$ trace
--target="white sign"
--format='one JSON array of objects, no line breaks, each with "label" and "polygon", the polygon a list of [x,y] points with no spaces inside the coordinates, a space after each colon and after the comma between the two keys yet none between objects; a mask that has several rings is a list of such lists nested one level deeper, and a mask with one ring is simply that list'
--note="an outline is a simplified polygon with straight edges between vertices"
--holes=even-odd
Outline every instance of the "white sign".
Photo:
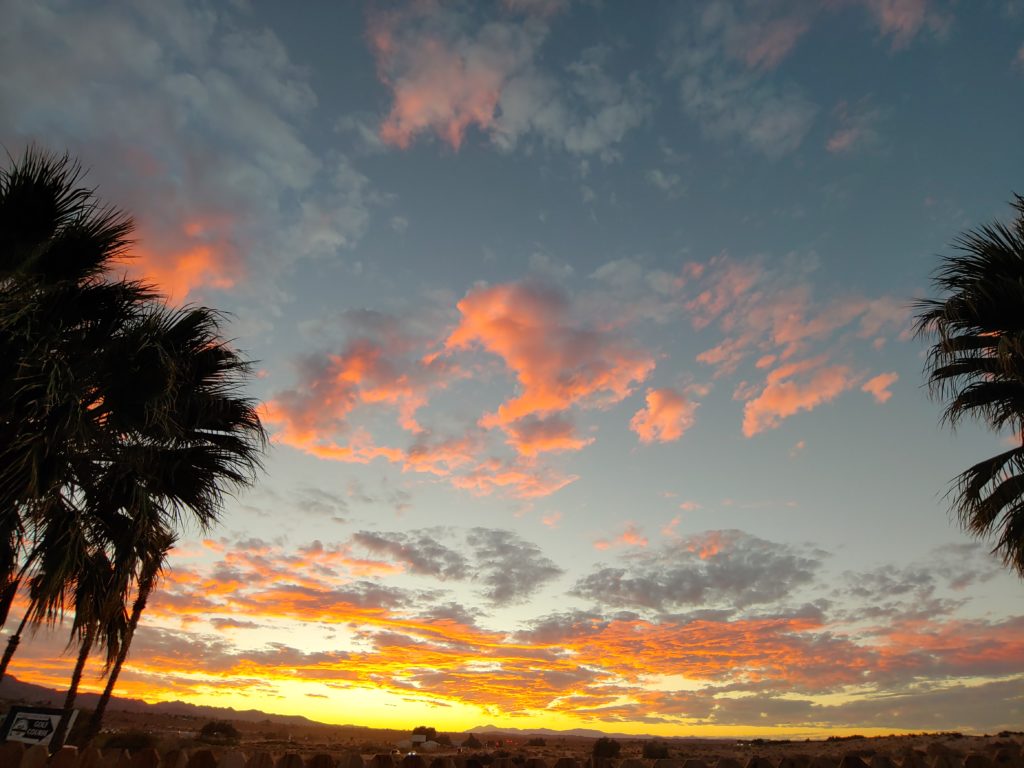
[{"label": "white sign", "polygon": [[[16,741],[32,744],[49,745],[60,721],[62,710],[58,709],[20,706],[14,706],[8,713],[3,725],[2,735],[3,741]],[[70,733],[79,712],[74,710],[71,715],[66,732]]]}]

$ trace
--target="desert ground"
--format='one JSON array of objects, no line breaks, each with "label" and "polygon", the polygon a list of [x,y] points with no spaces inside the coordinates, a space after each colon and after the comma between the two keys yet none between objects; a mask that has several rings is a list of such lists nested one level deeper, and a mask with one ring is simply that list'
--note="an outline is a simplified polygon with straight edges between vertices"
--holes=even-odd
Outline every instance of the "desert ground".
[{"label": "desert ground", "polygon": [[[776,767],[783,758],[795,758],[798,764],[808,765],[813,758],[825,757],[819,768],[838,764],[845,756],[856,756],[868,763],[877,756],[888,757],[900,762],[913,750],[929,765],[937,764],[935,758],[942,755],[954,758],[946,764],[956,766],[968,755],[986,755],[994,765],[1023,768],[1024,731],[982,735],[954,733],[927,733],[870,737],[835,737],[819,740],[763,739],[743,740],[680,738],[657,739],[668,745],[670,757],[681,762],[693,758],[711,765],[723,758],[730,758],[745,766],[754,757],[766,758]],[[410,731],[318,724],[281,724],[270,720],[254,721],[231,720],[241,737],[233,748],[248,753],[263,751],[279,754],[292,751],[304,755],[359,752],[366,758],[392,752],[398,742],[409,738]],[[150,733],[161,752],[175,748],[196,749],[212,746],[198,739],[199,730],[210,720],[186,715],[159,715],[114,711],[109,713],[103,739],[131,733]],[[551,767],[561,757],[574,757],[582,763],[591,756],[595,738],[568,735],[544,736],[544,746],[532,746],[527,743],[536,737],[521,734],[477,733],[484,748],[462,752],[512,758],[514,764],[533,757],[543,758]],[[644,744],[651,739],[635,737],[616,737],[622,748],[618,759],[641,758]],[[460,745],[470,734],[447,733],[454,745]],[[457,750],[441,748],[436,755],[451,755]],[[428,765],[433,755],[424,755]]]}]

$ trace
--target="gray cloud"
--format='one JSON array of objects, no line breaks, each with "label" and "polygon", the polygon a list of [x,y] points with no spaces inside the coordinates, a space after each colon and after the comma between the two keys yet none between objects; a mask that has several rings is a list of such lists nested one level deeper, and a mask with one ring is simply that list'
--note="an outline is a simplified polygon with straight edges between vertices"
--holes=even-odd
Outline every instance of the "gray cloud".
[{"label": "gray cloud", "polygon": [[476,581],[485,585],[484,595],[491,603],[502,604],[522,602],[544,585],[563,573],[562,569],[544,555],[538,546],[522,539],[511,531],[497,529],[473,528],[468,532],[466,541],[473,548],[476,564]]},{"label": "gray cloud", "polygon": [[469,576],[470,563],[466,556],[442,543],[438,539],[448,536],[448,530],[441,528],[401,533],[377,533],[361,531],[353,535],[352,542],[379,556],[383,556],[406,566],[411,573],[443,579],[464,580]]},{"label": "gray cloud", "polygon": [[688,606],[724,606],[739,608],[778,601],[790,595],[796,588],[811,582],[820,563],[818,552],[808,552],[793,546],[770,542],[739,531],[722,531],[707,533],[667,543],[658,548],[631,554],[624,567],[603,566],[576,582],[570,593],[606,606],[646,609],[664,612]]},{"label": "gray cloud", "polygon": [[481,596],[495,606],[522,602],[563,572],[554,562],[545,556],[538,546],[507,530],[476,527],[460,535],[448,528],[433,528],[404,532],[378,532],[360,531],[353,535],[351,543],[377,555],[403,564],[410,573],[446,580],[463,581],[482,585]]}]

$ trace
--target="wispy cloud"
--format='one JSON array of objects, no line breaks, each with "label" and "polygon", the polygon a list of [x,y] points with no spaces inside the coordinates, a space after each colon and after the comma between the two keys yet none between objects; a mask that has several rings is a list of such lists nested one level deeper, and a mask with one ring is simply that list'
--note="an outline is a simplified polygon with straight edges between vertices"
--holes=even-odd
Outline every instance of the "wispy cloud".
[{"label": "wispy cloud", "polygon": [[549,19],[559,11],[553,4],[543,6],[545,10],[523,4],[506,4],[506,14],[498,19],[483,19],[465,7],[424,3],[370,14],[369,36],[381,77],[393,94],[392,109],[379,128],[382,141],[407,149],[420,134],[433,133],[458,150],[469,128],[476,128],[501,149],[509,150],[530,136],[577,154],[607,153],[648,116],[650,96],[634,74],[618,80],[606,73],[607,48],[590,48],[558,75],[541,70],[539,52],[548,32]]},{"label": "wispy cloud", "polygon": [[[12,5],[5,22],[12,33],[5,38],[0,63],[9,75],[0,86],[0,111],[19,118],[4,129],[4,144],[13,151],[31,139],[71,150],[91,171],[88,182],[99,185],[104,201],[130,208],[138,226],[131,271],[154,281],[177,302],[213,291],[242,290],[280,301],[266,286],[298,259],[353,246],[365,232],[373,199],[368,180],[339,155],[322,155],[310,149],[301,128],[318,103],[307,73],[293,62],[282,41],[271,31],[254,26],[246,16],[226,6],[214,12],[171,0],[165,3],[113,4],[87,9],[46,2]],[[60,59],[38,56],[59,40]],[[52,120],[54,103],[61,103],[61,120]],[[298,207],[282,203],[286,197],[298,202]]]},{"label": "wispy cloud", "polygon": [[879,141],[877,126],[881,117],[881,111],[863,103],[852,107],[844,101],[839,103],[833,111],[837,126],[826,141],[826,149],[830,152],[838,154],[850,153],[856,150],[871,147]]}]

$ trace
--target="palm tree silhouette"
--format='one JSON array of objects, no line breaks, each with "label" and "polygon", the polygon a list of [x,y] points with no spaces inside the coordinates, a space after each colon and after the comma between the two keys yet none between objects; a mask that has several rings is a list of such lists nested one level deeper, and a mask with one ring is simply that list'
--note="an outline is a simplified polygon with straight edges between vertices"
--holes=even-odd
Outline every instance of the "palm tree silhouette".
[{"label": "palm tree silhouette", "polygon": [[[6,619],[19,587],[27,583],[29,607],[0,664],[1,679],[26,627],[55,623],[73,609],[72,643],[80,649],[65,708],[69,713],[87,659],[94,647],[106,648],[107,690],[85,734],[96,733],[142,612],[179,530],[190,521],[204,531],[217,521],[227,492],[255,483],[266,439],[254,402],[240,394],[250,372],[249,364],[221,335],[222,315],[207,307],[166,308],[152,288],[138,281],[110,279],[111,268],[126,252],[132,223],[123,213],[97,205],[91,191],[80,186],[80,169],[68,159],[31,149],[9,170],[0,172],[0,623]],[[57,730],[63,736],[66,716]]]},{"label": "palm tree silhouette", "polygon": [[1006,564],[1024,578],[1024,311],[1024,197],[1014,195],[1015,220],[1009,225],[997,222],[968,231],[955,240],[956,253],[944,260],[932,283],[945,297],[917,302],[916,330],[919,336],[934,339],[925,365],[931,395],[946,402],[943,420],[955,428],[964,416],[973,416],[994,430],[1012,430],[1019,445],[978,463],[959,475],[951,492],[953,509],[964,527],[978,537],[995,537],[994,553],[998,553]]}]

